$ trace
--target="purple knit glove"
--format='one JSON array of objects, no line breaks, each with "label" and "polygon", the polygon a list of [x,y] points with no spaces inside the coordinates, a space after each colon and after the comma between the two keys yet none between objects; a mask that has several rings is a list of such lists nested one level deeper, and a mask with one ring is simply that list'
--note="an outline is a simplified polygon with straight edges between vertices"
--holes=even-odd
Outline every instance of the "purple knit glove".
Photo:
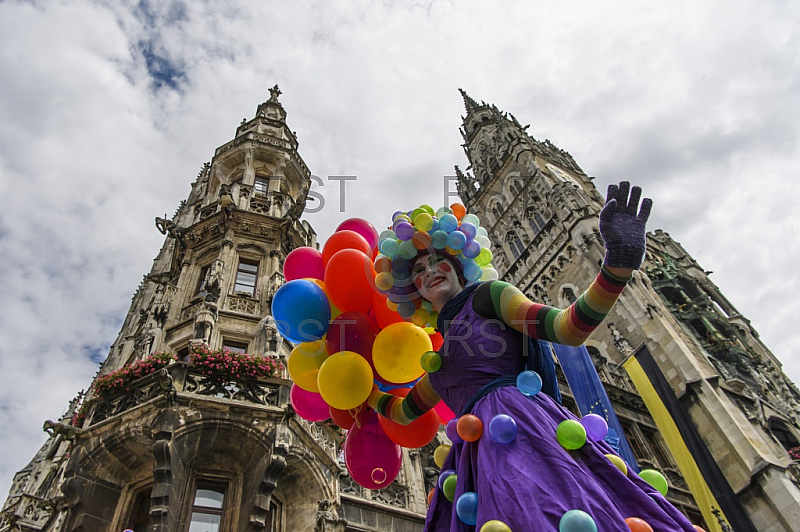
[{"label": "purple knit glove", "polygon": [[599,223],[599,230],[604,241],[606,249],[604,265],[614,267],[638,269],[643,261],[646,246],[645,225],[649,216],[652,204],[652,199],[644,198],[641,203],[641,208],[637,214],[637,209],[641,193],[641,188],[637,186],[632,187],[628,198],[630,183],[625,180],[618,185],[609,185],[605,206],[600,214]]}]

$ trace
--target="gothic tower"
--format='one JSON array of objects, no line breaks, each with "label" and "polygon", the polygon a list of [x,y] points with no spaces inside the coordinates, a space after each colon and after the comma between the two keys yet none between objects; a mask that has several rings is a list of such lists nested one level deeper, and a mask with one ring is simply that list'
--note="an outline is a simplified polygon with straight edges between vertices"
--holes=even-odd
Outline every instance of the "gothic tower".
[{"label": "gothic tower", "polygon": [[151,269],[139,286],[121,330],[87,394],[73,402],[61,420],[44,424],[51,437],[15,479],[0,518],[0,530],[83,531],[281,531],[418,530],[426,510],[422,462],[418,453],[408,456],[398,480],[384,490],[371,492],[352,484],[339,460],[340,433],[330,425],[306,422],[293,414],[283,363],[293,346],[278,335],[270,309],[271,300],[283,281],[282,262],[287,253],[298,246],[316,246],[316,235],[308,223],[300,220],[309,190],[311,173],[297,152],[299,142],[287,124],[277,85],[252,119],[242,121],[233,139],[217,149],[211,162],[203,166],[188,196],[171,218],[156,218],[156,227],[167,237]]},{"label": "gothic tower", "polygon": [[[652,423],[630,408],[641,401],[620,363],[639,345],[647,345],[758,531],[800,531],[800,465],[787,454],[800,441],[800,392],[781,370],[780,362],[759,339],[749,322],[729,302],[692,257],[664,231],[649,233],[646,260],[601,328],[586,342],[625,429],[640,463],[661,465],[674,485],[681,480]],[[484,102],[478,103],[462,91],[466,111],[461,130],[469,166],[466,173],[456,167],[459,195],[471,211],[485,212],[484,222],[493,243],[494,261],[501,278],[519,287],[529,298],[565,308],[596,276],[605,252],[596,226],[604,198],[570,155],[546,140],[541,142],[530,136],[516,118]],[[625,397],[623,389],[634,393]]]}]

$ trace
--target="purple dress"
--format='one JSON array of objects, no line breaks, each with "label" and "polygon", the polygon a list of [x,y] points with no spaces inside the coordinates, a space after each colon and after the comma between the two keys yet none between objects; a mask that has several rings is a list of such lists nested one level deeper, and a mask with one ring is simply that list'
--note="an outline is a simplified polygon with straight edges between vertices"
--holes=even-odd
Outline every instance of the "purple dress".
[{"label": "purple dress", "polygon": [[[465,525],[456,514],[454,504],[449,502],[440,489],[436,489],[426,520],[424,531],[478,531],[485,522],[496,519],[505,522],[513,532],[538,531],[557,531],[562,514],[573,509],[580,509],[592,516],[599,532],[631,532],[624,519],[630,517],[642,518],[656,531],[695,531],[688,519],[653,488],[630,471],[625,475],[603,455],[614,452],[605,442],[588,442],[577,451],[566,451],[556,440],[556,430],[559,422],[576,417],[543,393],[529,398],[514,387],[504,387],[491,392],[476,403],[471,412],[483,421],[484,434],[478,441],[454,443],[442,470],[453,469],[458,475],[455,498],[467,491],[477,492],[478,501],[477,526]],[[476,314],[472,309],[473,293],[448,329],[441,370],[430,374],[430,381],[436,391],[454,412],[459,413],[480,388],[500,376],[519,373],[524,370],[523,345],[527,340],[519,333]],[[489,421],[500,413],[510,415],[517,423],[518,431],[516,439],[507,445],[494,442],[488,434]]]}]

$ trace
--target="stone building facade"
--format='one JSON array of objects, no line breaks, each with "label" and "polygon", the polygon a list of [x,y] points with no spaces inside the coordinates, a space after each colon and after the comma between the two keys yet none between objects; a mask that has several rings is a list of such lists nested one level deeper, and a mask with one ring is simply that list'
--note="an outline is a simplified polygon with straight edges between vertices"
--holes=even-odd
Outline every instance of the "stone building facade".
[{"label": "stone building facade", "polygon": [[[747,319],[727,300],[696,261],[664,231],[658,230],[648,235],[648,250],[644,264],[600,328],[586,342],[638,458],[646,463],[655,461],[670,473],[675,467],[651,421],[632,413],[629,406],[641,400],[635,395],[623,399],[619,390],[635,391],[620,364],[638,345],[646,345],[689,414],[758,531],[800,531],[800,467],[787,452],[798,445],[800,430],[798,423],[800,392],[781,370],[779,359],[763,344]],[[515,117],[483,102],[479,103],[462,91],[466,112],[461,130],[469,166],[466,173],[456,167],[459,194],[470,210],[485,213],[483,222],[493,243],[494,263],[502,278],[519,287],[531,299],[565,307],[595,278],[605,253],[596,224],[605,199],[569,154],[549,142],[533,139]]]},{"label": "stone building facade", "polygon": [[[286,376],[216,379],[191,362],[188,353],[200,345],[284,361],[293,347],[281,338],[270,315],[270,301],[283,282],[282,260],[296,246],[316,246],[316,235],[308,223],[300,220],[309,192],[311,174],[298,153],[298,141],[288,127],[276,85],[251,120],[243,120],[231,141],[219,147],[210,163],[205,164],[173,218],[156,218],[156,228],[165,235],[165,243],[133,297],[129,313],[98,374],[100,379],[166,350],[178,360],[110,395],[99,394],[97,379],[86,395],[76,398],[60,421],[44,423],[50,438],[15,479],[0,516],[0,531],[187,531],[193,522],[228,531],[420,531],[426,509],[426,494],[439,477],[431,454],[445,434],[423,449],[406,451],[398,480],[382,491],[364,490],[348,477],[338,454],[342,436],[328,425],[304,422],[291,412]],[[681,246],[659,231],[651,235],[645,273],[638,274],[606,323],[589,341],[589,349],[641,466],[662,469],[671,483],[669,498],[701,526],[703,519],[649,413],[619,364],[639,343],[646,343],[688,408],[759,530],[799,530],[797,472],[784,449],[797,444],[797,390],[781,373],[779,363]],[[604,252],[595,226],[603,199],[567,152],[531,138],[514,118],[463,94],[467,111],[462,130],[470,166],[466,174],[457,169],[459,195],[472,211],[481,212],[494,244],[497,269],[534,299],[566,307],[594,277]],[[566,407],[576,410],[565,381],[560,376]]]}]

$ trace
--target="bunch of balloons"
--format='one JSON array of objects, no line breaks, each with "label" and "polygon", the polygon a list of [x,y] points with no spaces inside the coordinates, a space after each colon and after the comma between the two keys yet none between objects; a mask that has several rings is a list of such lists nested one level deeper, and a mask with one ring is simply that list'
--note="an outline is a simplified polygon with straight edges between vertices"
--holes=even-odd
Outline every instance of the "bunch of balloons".
[{"label": "bunch of balloons", "polygon": [[376,286],[387,293],[389,301],[396,305],[400,315],[418,325],[435,324],[436,316],[430,304],[419,298],[410,276],[414,258],[422,252],[432,253],[445,252],[459,261],[467,282],[498,279],[498,274],[491,264],[492,259],[491,244],[486,229],[480,226],[480,220],[473,214],[467,214],[463,205],[456,203],[448,207],[443,207],[436,211],[428,205],[422,205],[410,212],[395,211],[392,221],[392,228],[384,231],[379,235],[378,254],[375,261]]},{"label": "bunch of balloons", "polygon": [[424,374],[420,359],[423,354],[439,348],[443,342],[440,334],[407,321],[399,314],[376,283],[379,237],[375,228],[366,220],[354,218],[342,222],[320,251],[311,247],[300,247],[287,254],[283,268],[285,282],[273,296],[272,313],[279,331],[284,337],[296,345],[288,359],[288,370],[293,383],[289,398],[297,414],[308,421],[323,421],[329,418],[348,432],[344,447],[345,461],[353,479],[367,489],[380,489],[391,483],[399,472],[401,457],[400,446],[415,448],[427,445],[435,436],[443,415],[448,421],[453,415],[443,403],[408,426],[398,425],[368,409],[365,404],[376,382],[380,387],[396,388],[389,392],[402,397],[407,394],[411,385]]}]

